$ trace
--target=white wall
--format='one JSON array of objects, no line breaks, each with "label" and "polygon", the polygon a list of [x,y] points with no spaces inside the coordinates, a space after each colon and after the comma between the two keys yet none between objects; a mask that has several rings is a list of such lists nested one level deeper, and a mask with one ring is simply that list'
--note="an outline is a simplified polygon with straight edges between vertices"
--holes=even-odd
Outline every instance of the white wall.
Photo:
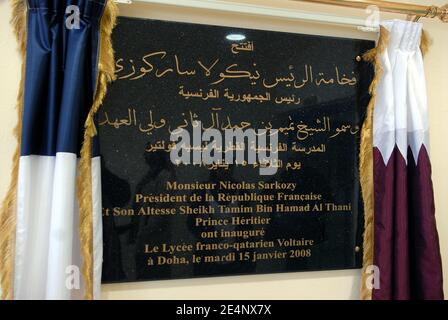
[{"label": "white wall", "polygon": [[[103,285],[103,299],[358,299],[360,270],[342,271],[312,272],[178,280]],[[424,20],[425,28],[433,39],[433,45],[425,60],[429,95],[431,126],[431,146],[438,225],[444,265],[448,265],[448,202],[445,195],[448,188],[448,149],[445,144],[448,133],[448,126],[445,122],[448,118],[448,65],[447,61],[448,47],[448,25],[435,20]],[[226,13],[208,10],[179,8],[165,5],[135,4],[131,5],[120,5],[122,15],[168,20],[282,31],[374,39],[374,35],[361,32],[352,28],[338,27],[307,23],[291,20]],[[2,122],[0,129],[0,197],[5,194],[9,180],[11,159],[15,146],[15,142],[11,133],[16,120],[15,103],[19,80],[20,63],[11,29],[8,24],[10,9],[7,0],[0,0],[0,118]],[[321,5],[312,5],[283,0],[233,0],[228,2],[243,2],[292,10],[297,9],[363,18],[367,15],[362,10],[344,9]],[[426,0],[400,0],[404,2],[428,5]],[[433,0],[431,4],[444,5],[447,0]],[[383,14],[384,19],[403,17]],[[445,285],[445,292],[448,294],[448,279]],[[448,277],[447,266],[444,273],[446,280]]]}]

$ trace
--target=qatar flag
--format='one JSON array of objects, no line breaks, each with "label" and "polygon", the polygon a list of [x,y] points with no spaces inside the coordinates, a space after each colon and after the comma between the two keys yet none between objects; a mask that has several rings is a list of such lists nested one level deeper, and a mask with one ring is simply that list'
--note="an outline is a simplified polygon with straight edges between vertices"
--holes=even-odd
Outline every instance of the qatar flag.
[{"label": "qatar flag", "polygon": [[373,300],[443,299],[443,285],[441,259],[435,216],[435,211],[428,138],[429,126],[424,66],[420,47],[422,36],[422,24],[397,20],[383,23],[383,27],[387,30],[389,41],[380,56],[382,73],[377,86],[373,117],[373,148],[374,212],[373,232],[374,236],[373,265],[377,266],[379,271],[379,285],[371,291]]}]

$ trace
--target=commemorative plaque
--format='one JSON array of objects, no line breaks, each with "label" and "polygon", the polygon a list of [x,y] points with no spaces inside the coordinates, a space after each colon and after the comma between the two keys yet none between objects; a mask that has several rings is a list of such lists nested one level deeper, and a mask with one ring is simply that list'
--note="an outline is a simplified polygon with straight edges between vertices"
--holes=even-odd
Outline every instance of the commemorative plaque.
[{"label": "commemorative plaque", "polygon": [[368,88],[373,76],[372,67],[356,58],[375,46],[371,41],[139,19],[121,17],[113,35],[116,58],[116,81],[112,84],[98,117],[100,151],[102,158],[103,238],[104,244],[103,283],[231,275],[357,268],[361,266],[362,252],[363,214],[358,172],[360,129],[369,99]]}]

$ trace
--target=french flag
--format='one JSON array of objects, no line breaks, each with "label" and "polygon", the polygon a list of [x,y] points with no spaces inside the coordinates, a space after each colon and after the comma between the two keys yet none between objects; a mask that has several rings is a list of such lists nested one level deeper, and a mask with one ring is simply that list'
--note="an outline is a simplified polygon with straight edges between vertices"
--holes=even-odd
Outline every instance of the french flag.
[{"label": "french flag", "polygon": [[[5,231],[0,240],[2,283],[2,294],[3,298],[26,299],[69,299],[98,298],[100,292],[102,257],[101,165],[95,135],[95,113],[104,98],[107,83],[113,76],[113,55],[110,42],[110,34],[115,23],[116,9],[114,1],[100,0],[14,0],[13,5],[13,23],[24,60],[21,88],[18,101],[19,119],[19,151],[11,189],[3,205],[0,227]],[[67,23],[68,18],[74,23],[71,29]]]}]

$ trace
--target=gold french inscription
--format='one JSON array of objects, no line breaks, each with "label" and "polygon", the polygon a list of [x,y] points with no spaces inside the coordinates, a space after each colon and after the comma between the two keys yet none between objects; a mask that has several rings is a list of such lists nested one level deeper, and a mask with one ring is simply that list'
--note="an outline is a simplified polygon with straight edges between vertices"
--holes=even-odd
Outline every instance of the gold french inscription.
[{"label": "gold french inscription", "polygon": [[135,213],[136,212],[132,209],[128,209],[116,207],[114,208],[113,209],[113,215],[116,216],[133,216]]}]

